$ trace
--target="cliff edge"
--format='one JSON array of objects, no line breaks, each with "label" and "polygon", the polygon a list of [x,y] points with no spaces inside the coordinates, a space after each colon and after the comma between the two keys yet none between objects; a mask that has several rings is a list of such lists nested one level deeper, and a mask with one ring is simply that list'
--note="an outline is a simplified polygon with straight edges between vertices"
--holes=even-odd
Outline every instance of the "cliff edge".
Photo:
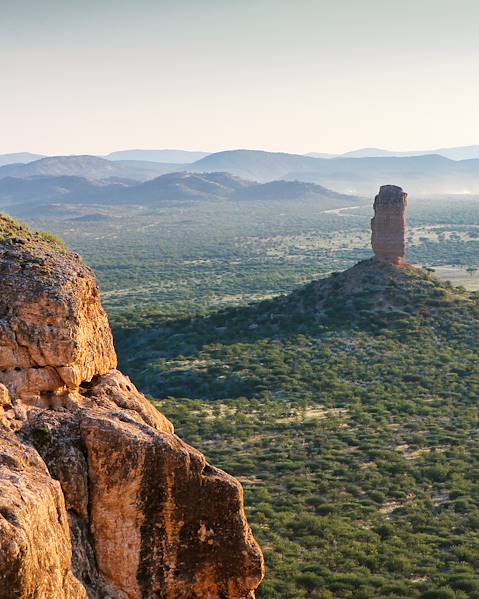
[{"label": "cliff edge", "polygon": [[234,478],[206,463],[204,456],[175,436],[172,424],[139,393],[129,379],[116,370],[116,356],[107,317],[102,307],[94,275],[77,256],[50,237],[35,233],[0,215],[0,557],[0,599],[252,599],[265,571],[261,552],[252,535],[244,513],[242,488]]}]

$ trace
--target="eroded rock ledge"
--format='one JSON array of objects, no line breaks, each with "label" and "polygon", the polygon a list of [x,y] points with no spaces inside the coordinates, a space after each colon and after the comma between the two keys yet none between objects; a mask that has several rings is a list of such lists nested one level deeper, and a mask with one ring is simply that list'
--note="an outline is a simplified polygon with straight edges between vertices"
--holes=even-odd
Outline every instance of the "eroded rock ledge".
[{"label": "eroded rock ledge", "polygon": [[0,557],[0,599],[243,599],[252,598],[263,576],[262,554],[252,535],[244,513],[242,488],[235,479],[206,463],[204,456],[174,435],[173,425],[140,394],[128,378],[118,372],[110,328],[101,304],[94,275],[76,255],[50,239],[34,234],[0,215]]}]

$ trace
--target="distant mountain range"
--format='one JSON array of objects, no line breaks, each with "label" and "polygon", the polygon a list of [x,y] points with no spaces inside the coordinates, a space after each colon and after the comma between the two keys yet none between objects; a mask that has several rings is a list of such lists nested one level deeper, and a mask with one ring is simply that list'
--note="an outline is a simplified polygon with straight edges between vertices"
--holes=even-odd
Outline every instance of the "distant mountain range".
[{"label": "distant mountain range", "polygon": [[[113,152],[105,156],[95,156],[98,158],[103,158],[110,161],[135,161],[174,164],[187,164],[198,160],[208,155],[210,153],[199,151],[171,150],[167,149],[152,150],[132,149],[134,150],[122,150]],[[0,154],[0,166],[9,165],[27,164],[40,159],[47,158],[56,158],[52,156],[48,156],[26,152],[2,154]],[[74,156],[64,156],[69,158]],[[92,154],[91,157],[96,157]]]},{"label": "distant mountain range", "polygon": [[113,152],[105,156],[106,159],[114,161],[119,160],[128,160],[157,162],[161,163],[186,164],[194,162],[203,158],[209,154],[208,152],[163,149],[157,150],[150,150],[135,149],[131,150],[124,150]]},{"label": "distant mountain range", "polygon": [[316,199],[326,209],[339,207],[360,201],[357,197],[337,193],[316,184],[299,182],[277,181],[263,183],[247,180],[223,172],[204,173],[206,174],[178,172],[164,175],[146,182],[129,184],[104,181],[94,181],[75,176],[39,177],[24,179],[8,177],[0,179],[0,208],[13,215],[28,218],[47,216],[77,216],[85,213],[85,209],[78,211],[80,207],[102,207],[117,208],[121,206],[140,206],[154,208],[169,204],[184,204],[208,201],[228,200],[237,202],[282,200],[299,201],[306,199]]},{"label": "distant mountain range", "polygon": [[21,178],[7,177],[0,180],[0,205],[17,204],[28,202],[54,201],[59,202],[75,202],[80,201],[84,202],[97,201],[103,194],[108,195],[125,188],[125,184],[112,183],[107,181],[97,181],[75,176],[63,176]]},{"label": "distant mountain range", "polygon": [[256,151],[238,150],[222,152],[210,155],[189,166],[188,169],[195,172],[221,170],[242,177],[265,181],[277,179],[294,180],[314,182],[339,192],[372,196],[381,184],[392,183],[398,184],[413,194],[479,193],[479,160],[454,161],[438,155],[431,155],[408,157],[350,158],[333,159],[315,158],[306,156]]},{"label": "distant mountain range", "polygon": [[324,158],[353,158],[376,157],[401,157],[412,156],[439,155],[454,160],[479,159],[479,145],[472,145],[468,146],[464,146],[448,148],[440,148],[431,150],[413,151],[393,151],[385,149],[375,148],[363,148],[339,154],[310,153],[306,156]]},{"label": "distant mountain range", "polygon": [[300,155],[252,150],[232,150],[212,154],[190,165],[187,169],[193,172],[224,171],[241,177],[265,181],[282,178],[290,172],[302,170],[314,170],[320,159],[307,157]]},{"label": "distant mountain range", "polygon": [[381,184],[391,183],[401,185],[407,192],[417,195],[454,194],[479,194],[479,160],[454,161],[438,155],[426,155],[413,157],[346,158],[326,161],[319,159],[314,171],[307,168],[290,172],[284,175],[284,179],[297,179],[316,182],[341,192],[373,195]]},{"label": "distant mountain range", "polygon": [[[439,155],[454,160],[479,159],[479,145],[469,145],[449,148],[445,147],[429,150],[394,151],[386,149],[370,147],[349,151],[341,154],[320,152],[311,152],[303,156],[311,158],[322,158],[326,159],[345,158],[388,157],[402,157],[432,155]],[[152,162],[166,164],[191,164],[212,154],[221,154],[222,152],[191,151],[174,149],[130,149],[111,152],[104,156],[96,156],[112,161],[131,161]],[[9,164],[28,163],[48,156],[25,152],[0,155],[0,167]]]},{"label": "distant mountain range", "polygon": [[27,152],[22,152],[18,153],[12,153],[0,155],[0,167],[8,164],[23,163],[27,163],[44,157],[42,155],[34,154]]},{"label": "distant mountain range", "polygon": [[21,178],[39,176],[76,176],[91,179],[107,179],[111,177],[138,180],[148,180],[165,173],[175,170],[179,166],[172,164],[162,164],[153,162],[137,161],[112,161],[93,156],[85,155],[83,156],[69,156],[47,157],[24,164],[11,164],[0,167],[0,179],[7,177]]},{"label": "distant mountain range", "polygon": [[48,157],[23,164],[18,163],[0,166],[0,180],[7,177],[19,178],[71,176],[129,186],[132,182],[146,182],[164,174],[185,171],[196,173],[224,172],[245,179],[264,183],[278,180],[297,181],[314,183],[341,193],[372,196],[380,185],[388,183],[399,184],[409,192],[417,195],[444,194],[479,194],[479,159],[454,160],[438,155],[400,156],[321,158],[302,155],[251,150],[232,150],[207,155],[189,164],[164,163],[136,160],[113,160],[92,156],[68,156]]}]

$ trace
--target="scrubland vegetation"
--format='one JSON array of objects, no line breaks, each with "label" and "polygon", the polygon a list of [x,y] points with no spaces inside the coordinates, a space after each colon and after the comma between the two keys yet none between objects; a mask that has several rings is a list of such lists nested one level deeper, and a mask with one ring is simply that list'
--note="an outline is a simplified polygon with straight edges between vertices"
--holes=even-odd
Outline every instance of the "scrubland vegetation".
[{"label": "scrubland vegetation", "polygon": [[[479,307],[476,295],[434,280],[429,272],[406,271],[399,277],[386,267],[374,270],[367,262],[349,274],[336,274],[322,284],[308,282],[368,257],[368,208],[361,208],[346,215],[329,214],[306,203],[296,206],[278,202],[275,209],[263,205],[249,206],[247,215],[214,205],[94,224],[48,223],[86,256],[98,273],[115,332],[121,366],[175,424],[178,434],[244,483],[249,519],[265,553],[269,573],[257,596],[264,599],[364,599],[383,598],[454,599],[479,598],[479,526],[478,361]],[[410,260],[433,268],[446,265],[479,266],[479,210],[473,201],[458,201],[453,211],[450,202],[412,203]]]},{"label": "scrubland vegetation", "polygon": [[[290,296],[246,307],[229,309],[211,316],[167,322],[160,329],[149,329],[144,339],[131,329],[118,336],[122,365],[144,389],[163,399],[158,405],[175,423],[179,434],[206,453],[213,462],[240,477],[245,487],[251,522],[265,551],[270,573],[258,597],[356,597],[479,597],[479,493],[477,435],[479,372],[475,351],[478,341],[479,308],[476,298],[412,272],[396,280],[387,273],[368,269],[356,294],[345,294],[346,276],[337,274],[328,285],[310,285]],[[321,311],[316,310],[323,292],[326,298]]]}]

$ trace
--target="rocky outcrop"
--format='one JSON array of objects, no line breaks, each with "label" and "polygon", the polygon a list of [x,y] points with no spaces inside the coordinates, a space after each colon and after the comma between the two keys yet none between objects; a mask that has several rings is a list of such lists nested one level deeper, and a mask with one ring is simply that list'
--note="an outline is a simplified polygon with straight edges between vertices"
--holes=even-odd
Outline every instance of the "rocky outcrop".
[{"label": "rocky outcrop", "polygon": [[112,338],[93,274],[78,257],[53,240],[33,233],[0,216],[0,534],[0,599],[220,599],[251,599],[263,576],[263,559],[245,518],[242,488],[234,478],[207,464],[203,455],[176,437],[171,423],[117,370]]},{"label": "rocky outcrop", "polygon": [[400,187],[392,185],[385,185],[380,187],[379,194],[375,197],[374,206],[374,217],[371,222],[372,236],[372,247],[376,258],[382,261],[401,266],[405,264],[406,244],[406,219],[407,195]]},{"label": "rocky outcrop", "polygon": [[46,392],[69,388],[78,388],[81,382],[108,371],[116,367],[116,357],[111,333],[106,315],[100,304],[97,286],[91,272],[77,255],[64,251],[58,246],[41,237],[35,238],[26,230],[23,235],[12,238],[10,243],[2,243],[0,259],[0,278],[1,282],[0,307],[0,361],[1,381],[13,390],[16,396],[25,400]]}]

